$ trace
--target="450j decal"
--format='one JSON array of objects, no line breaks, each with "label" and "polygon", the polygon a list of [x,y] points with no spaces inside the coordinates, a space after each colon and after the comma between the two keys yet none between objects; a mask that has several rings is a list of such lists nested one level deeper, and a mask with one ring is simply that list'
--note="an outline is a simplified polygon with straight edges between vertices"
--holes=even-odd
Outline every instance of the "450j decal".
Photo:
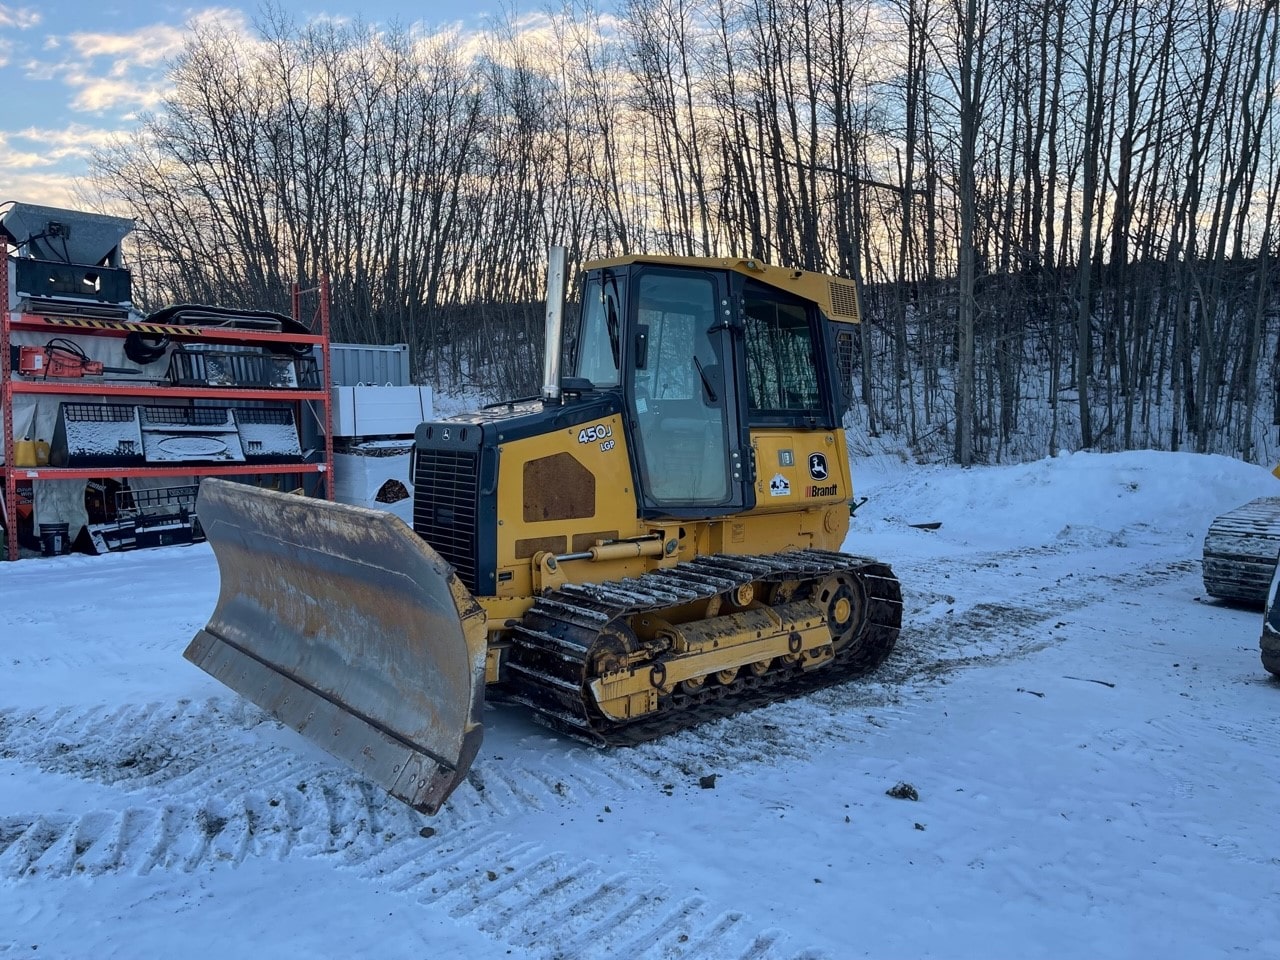
[{"label": "450j decal", "polygon": [[577,440],[581,444],[586,444],[599,442],[601,451],[608,451],[614,448],[615,442],[612,438],[612,429],[609,425],[602,423],[583,428],[579,431]]}]

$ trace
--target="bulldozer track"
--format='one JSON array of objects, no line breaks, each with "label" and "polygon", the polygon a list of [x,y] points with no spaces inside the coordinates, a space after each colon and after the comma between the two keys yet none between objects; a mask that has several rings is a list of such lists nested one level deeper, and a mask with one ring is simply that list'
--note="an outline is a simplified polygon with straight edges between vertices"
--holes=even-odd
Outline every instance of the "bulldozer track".
[{"label": "bulldozer track", "polygon": [[[828,551],[806,550],[762,556],[707,556],[631,579],[586,585],[570,584],[538,599],[513,632],[514,648],[509,666],[516,679],[508,698],[533,708],[540,722],[587,742],[613,746],[631,746],[712,720],[719,719],[856,678],[873,670],[890,654],[899,633],[902,608],[901,588],[888,565],[873,559]],[[863,590],[864,623],[850,641],[836,648],[833,661],[807,673],[796,665],[776,665],[761,677],[742,672],[729,684],[709,684],[695,693],[674,692],[661,696],[656,714],[624,723],[607,720],[596,708],[586,685],[592,679],[591,662],[602,632],[635,616],[704,600],[753,582],[817,584],[835,573],[853,577]],[[656,669],[663,669],[660,657],[652,662]]]}]

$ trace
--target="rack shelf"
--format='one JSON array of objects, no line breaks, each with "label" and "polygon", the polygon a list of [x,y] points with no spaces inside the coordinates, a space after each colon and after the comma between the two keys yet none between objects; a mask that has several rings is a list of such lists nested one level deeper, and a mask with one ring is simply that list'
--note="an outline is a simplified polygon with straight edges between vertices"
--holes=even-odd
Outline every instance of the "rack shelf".
[{"label": "rack shelf", "polygon": [[[302,295],[315,293],[318,305],[308,326],[313,333],[275,332],[244,328],[118,321],[84,317],[10,312],[8,269],[0,269],[0,410],[2,414],[4,463],[0,465],[5,523],[8,527],[7,558],[18,558],[17,516],[19,483],[56,480],[195,477],[232,476],[248,478],[290,475],[314,475],[322,478],[325,497],[333,498],[332,467],[334,459],[330,402],[329,295],[327,276],[313,289],[303,290],[295,283],[292,289],[293,320],[302,322]],[[179,400],[247,401],[294,405],[297,425],[301,428],[305,409],[314,417],[325,445],[321,462],[206,464],[166,464],[162,466],[92,467],[14,466],[14,398],[20,395]],[[25,379],[11,369],[10,350],[12,332],[39,333],[56,336],[124,338],[135,332],[149,338],[167,337],[174,342],[254,346],[312,345],[320,354],[321,381],[318,389],[209,386],[171,386],[150,382]]]},{"label": "rack shelf", "polygon": [[94,395],[105,397],[136,397],[198,399],[261,400],[290,402],[297,401],[325,401],[329,397],[323,390],[303,390],[283,388],[267,389],[220,387],[174,387],[95,382],[65,383],[44,380],[28,381],[14,379],[10,385],[14,394]]},{"label": "rack shelf", "polygon": [[11,314],[10,329],[17,330],[49,333],[53,335],[93,335],[113,337],[125,337],[136,332],[149,337],[167,336],[171,339],[218,343],[305,344],[320,346],[327,344],[327,335],[283,333],[240,328],[177,325],[101,320],[82,318],[65,318],[28,314]]},{"label": "rack shelf", "polygon": [[14,467],[11,471],[0,465],[0,473],[10,472],[20,481],[41,480],[146,477],[265,476],[288,474],[323,474],[328,472],[328,465],[323,463],[303,463],[263,464],[246,464],[192,465],[161,467],[87,467],[71,468],[49,467]]}]

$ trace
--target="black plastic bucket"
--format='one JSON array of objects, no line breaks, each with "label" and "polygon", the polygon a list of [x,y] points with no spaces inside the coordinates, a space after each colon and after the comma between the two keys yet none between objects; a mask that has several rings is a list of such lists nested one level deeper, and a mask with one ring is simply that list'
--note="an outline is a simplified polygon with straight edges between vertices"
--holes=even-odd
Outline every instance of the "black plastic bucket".
[{"label": "black plastic bucket", "polygon": [[46,557],[70,554],[69,523],[39,523],[41,554]]}]

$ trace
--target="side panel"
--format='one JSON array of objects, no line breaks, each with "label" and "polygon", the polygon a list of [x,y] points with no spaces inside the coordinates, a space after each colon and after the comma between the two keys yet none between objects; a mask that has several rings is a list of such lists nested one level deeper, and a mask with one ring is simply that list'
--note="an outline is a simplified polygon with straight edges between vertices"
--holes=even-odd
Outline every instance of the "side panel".
[{"label": "side panel", "polygon": [[809,548],[840,551],[850,527],[849,503],[853,495],[845,438],[842,431],[802,431],[785,428],[758,428],[751,430],[757,465],[756,507],[735,517],[681,523],[686,535],[680,540],[679,560],[688,560],[703,553],[758,554]]},{"label": "side panel", "polygon": [[[621,416],[615,413],[554,429],[543,435],[509,441],[500,445],[497,493],[497,561],[499,598],[532,595],[531,558],[541,550],[558,554],[584,552],[598,540],[628,538],[641,533],[627,445]],[[638,574],[646,568],[641,559],[604,564],[583,562],[563,566],[568,579],[594,580]]]},{"label": "side panel", "polygon": [[853,494],[845,442],[842,431],[800,431],[784,428],[754,428],[751,435],[756,461],[756,507],[750,514],[786,512],[848,503]]}]

